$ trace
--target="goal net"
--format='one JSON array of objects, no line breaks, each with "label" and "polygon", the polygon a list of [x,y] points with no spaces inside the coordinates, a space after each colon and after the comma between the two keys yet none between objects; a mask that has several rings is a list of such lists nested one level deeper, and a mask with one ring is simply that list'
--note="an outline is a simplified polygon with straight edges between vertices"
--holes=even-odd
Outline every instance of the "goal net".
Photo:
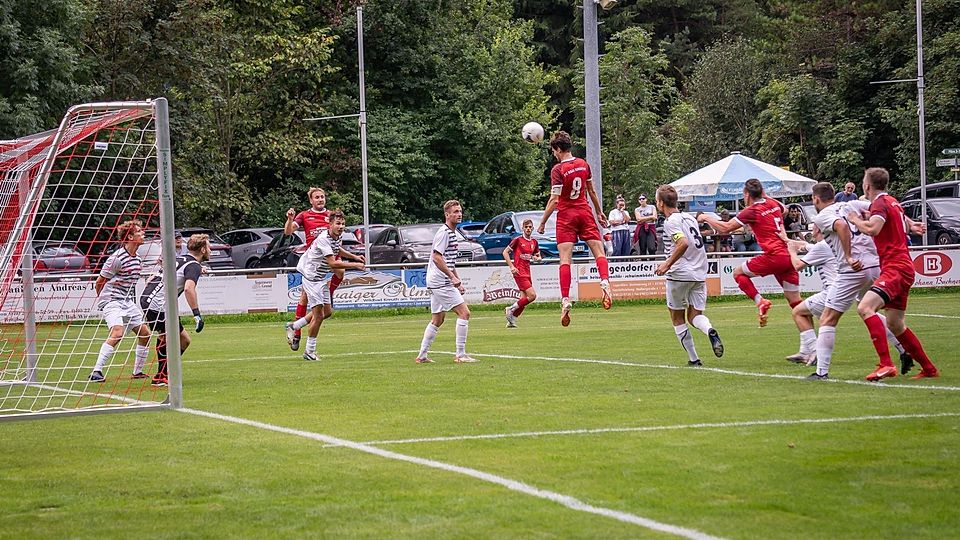
[{"label": "goal net", "polygon": [[[56,130],[0,143],[0,397],[0,419],[36,415],[111,410],[131,410],[168,406],[173,396],[179,399],[179,357],[170,363],[169,387],[151,379],[157,368],[154,335],[142,376],[134,377],[138,340],[135,334],[126,332],[102,367],[103,380],[90,377],[110,333],[97,301],[97,277],[110,255],[124,248],[116,228],[127,220],[139,220],[144,226],[146,244],[155,253],[163,252],[163,266],[173,268],[173,224],[166,100],[91,104],[72,107]],[[176,302],[168,308],[168,320],[176,320]],[[143,275],[136,290],[142,289]]]}]

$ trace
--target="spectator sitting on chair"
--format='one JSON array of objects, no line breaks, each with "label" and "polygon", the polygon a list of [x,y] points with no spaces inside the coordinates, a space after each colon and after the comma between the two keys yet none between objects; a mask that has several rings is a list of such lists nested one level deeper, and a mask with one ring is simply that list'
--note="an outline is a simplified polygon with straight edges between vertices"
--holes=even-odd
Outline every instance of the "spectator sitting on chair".
[{"label": "spectator sitting on chair", "polygon": [[635,232],[638,243],[638,255],[655,255],[657,250],[656,233],[656,224],[658,217],[657,211],[654,205],[648,205],[645,195],[641,194],[638,199],[639,206],[635,208],[634,214],[638,223]]},{"label": "spectator sitting on chair", "polygon": [[734,241],[734,251],[739,252],[756,251],[760,251],[760,248],[753,233],[749,225],[744,225],[742,229],[743,232],[740,238]]},{"label": "spectator sitting on chair", "polygon": [[787,234],[790,239],[798,240],[802,239],[803,226],[800,207],[796,205],[791,205],[786,216],[784,218],[784,228]]},{"label": "spectator sitting on chair", "polygon": [[625,201],[621,194],[616,197],[616,207],[609,212],[608,219],[612,236],[612,256],[626,256],[630,255],[631,240],[629,226],[630,216],[625,210]]}]

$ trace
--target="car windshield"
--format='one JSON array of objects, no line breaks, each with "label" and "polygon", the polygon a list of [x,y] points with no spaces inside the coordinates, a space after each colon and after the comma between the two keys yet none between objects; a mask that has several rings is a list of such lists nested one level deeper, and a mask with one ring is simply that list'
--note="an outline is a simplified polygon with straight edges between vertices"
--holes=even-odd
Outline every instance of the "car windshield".
[{"label": "car windshield", "polygon": [[[514,214],[514,221],[521,227],[524,220],[529,219],[533,221],[535,235],[538,224],[543,215],[543,211],[526,211],[522,212],[518,212]],[[545,227],[545,234],[549,236],[555,236],[557,212],[554,212],[548,220]],[[516,232],[522,232],[520,228]]]},{"label": "car windshield", "polygon": [[929,200],[928,198],[928,204],[930,204],[939,216],[945,217],[950,216],[960,216],[960,199],[953,199]]},{"label": "car windshield", "polygon": [[272,239],[276,238],[278,236],[283,234],[284,230],[282,229],[272,229],[274,230],[269,230],[264,233]]}]

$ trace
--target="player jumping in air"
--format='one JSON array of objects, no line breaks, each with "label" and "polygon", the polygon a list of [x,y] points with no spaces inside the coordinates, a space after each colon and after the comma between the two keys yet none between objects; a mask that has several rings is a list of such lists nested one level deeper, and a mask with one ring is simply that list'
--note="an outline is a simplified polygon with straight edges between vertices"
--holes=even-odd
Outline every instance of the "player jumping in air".
[{"label": "player jumping in air", "polygon": [[897,376],[898,372],[890,357],[884,323],[876,311],[885,307],[887,325],[913,359],[921,365],[922,371],[911,379],[919,379],[939,376],[938,370],[928,357],[917,337],[905,324],[905,313],[910,289],[914,283],[914,267],[907,245],[908,222],[898,201],[885,192],[889,181],[889,174],[884,168],[869,168],[865,172],[862,184],[867,198],[870,202],[869,219],[865,219],[857,212],[847,213],[847,220],[861,232],[873,238],[879,258],[880,270],[879,275],[870,290],[865,293],[858,306],[858,311],[866,325],[879,358],[879,363],[876,369],[865,377],[871,381]]},{"label": "player jumping in air", "polygon": [[[201,263],[209,260],[211,253],[208,234],[196,234],[191,236],[187,242],[188,253],[182,257],[178,257],[176,263],[176,283],[178,295],[184,295],[194,317],[196,334],[204,330],[204,321],[199,308],[196,286],[202,274]],[[162,274],[158,274],[148,281],[140,298],[140,305],[145,310],[144,318],[151,330],[158,333],[156,347],[158,362],[157,374],[152,378],[152,384],[158,386],[167,386],[168,380],[165,307],[166,301]],[[190,337],[178,319],[180,339],[180,352],[184,354],[191,342]]]},{"label": "player jumping in air", "polygon": [[691,216],[677,209],[678,194],[673,186],[665,185],[657,189],[656,196],[657,209],[665,216],[663,238],[664,252],[668,258],[654,271],[657,276],[666,276],[666,302],[677,337],[688,356],[688,365],[694,367],[703,365],[695,349],[693,338],[687,326],[687,321],[708,336],[715,355],[720,358],[724,351],[721,339],[709,320],[704,314],[707,295],[705,281],[708,269],[704,240],[700,234],[697,221]]},{"label": "player jumping in air", "polygon": [[316,341],[323,320],[332,316],[331,284],[323,278],[331,271],[351,269],[363,270],[364,262],[348,262],[340,260],[336,257],[340,251],[341,236],[345,227],[345,215],[338,210],[329,214],[329,226],[311,243],[306,252],[302,255],[297,267],[303,278],[303,290],[307,297],[307,306],[311,313],[311,317],[303,316],[292,324],[295,329],[299,329],[309,324],[309,332],[303,358],[308,361],[316,361]]},{"label": "player jumping in air", "polygon": [[[570,135],[563,131],[558,131],[551,136],[550,144],[553,155],[558,162],[551,171],[551,194],[537,231],[544,235],[546,224],[553,213],[557,209],[556,236],[560,260],[559,275],[561,298],[561,326],[569,326],[572,303],[568,298],[572,280],[571,269],[573,246],[579,239],[587,243],[595,259],[601,282],[602,304],[605,309],[610,309],[612,302],[609,280],[609,271],[603,243],[597,224],[607,227],[608,223],[593,185],[590,168],[586,161],[571,154],[572,143]],[[588,194],[593,205],[592,209],[586,198]]]},{"label": "player jumping in air", "polygon": [[523,235],[514,238],[511,242],[503,251],[503,256],[512,273],[521,296],[515,303],[505,309],[507,328],[515,328],[517,319],[522,313],[525,307],[536,299],[536,293],[533,287],[530,268],[530,261],[539,262],[541,258],[538,241],[532,237],[533,223],[531,219],[525,219],[522,224]]},{"label": "player jumping in air", "polygon": [[759,327],[765,327],[772,302],[762,297],[751,280],[752,277],[774,275],[781,286],[791,309],[800,303],[802,299],[799,292],[799,275],[793,266],[786,242],[786,235],[783,225],[783,205],[774,199],[765,197],[761,182],[756,179],[750,179],[745,182],[743,193],[746,207],[738,213],[736,217],[728,221],[717,220],[704,214],[698,216],[698,221],[707,223],[720,234],[728,234],[748,224],[751,228],[764,253],[751,259],[734,269],[733,275],[741,290],[750,298],[754,300],[758,308]]}]

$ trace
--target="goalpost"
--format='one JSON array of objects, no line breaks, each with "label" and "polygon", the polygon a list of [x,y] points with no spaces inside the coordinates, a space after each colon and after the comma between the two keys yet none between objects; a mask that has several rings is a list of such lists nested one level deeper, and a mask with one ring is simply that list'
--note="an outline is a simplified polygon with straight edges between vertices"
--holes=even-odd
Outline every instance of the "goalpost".
[{"label": "goalpost", "polygon": [[[174,222],[167,100],[160,98],[152,101],[85,104],[71,107],[56,130],[0,143],[0,420],[94,412],[141,410],[182,406],[175,254],[173,234]],[[109,255],[122,247],[115,228],[129,219],[141,220],[150,245],[160,246],[166,302],[167,337],[169,386],[152,386],[150,378],[131,378],[137,339],[128,332],[103,370],[105,380],[97,382],[88,379],[109,331],[96,305],[95,280]],[[151,355],[143,372],[154,373],[157,365],[151,337]]]}]

